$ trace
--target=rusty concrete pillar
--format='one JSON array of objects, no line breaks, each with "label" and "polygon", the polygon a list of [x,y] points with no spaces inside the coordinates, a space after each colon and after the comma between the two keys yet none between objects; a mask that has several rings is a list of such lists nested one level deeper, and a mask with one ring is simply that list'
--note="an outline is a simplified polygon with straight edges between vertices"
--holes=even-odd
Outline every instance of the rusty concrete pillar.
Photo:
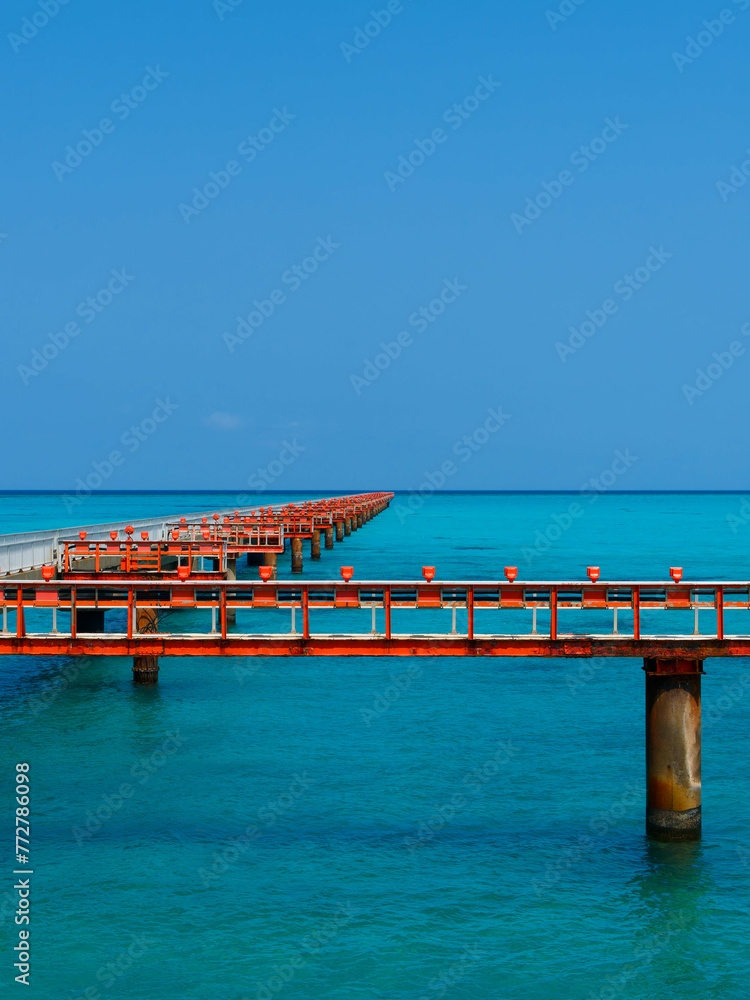
[{"label": "rusty concrete pillar", "polygon": [[159,671],[159,661],[157,656],[134,656],[132,671],[134,684],[147,685],[158,683]]},{"label": "rusty concrete pillar", "polygon": [[341,542],[344,540],[345,522],[343,520],[335,522],[336,532],[336,541]]},{"label": "rusty concrete pillar", "polygon": [[363,525],[363,516],[361,512],[356,514],[356,527],[360,529]]},{"label": "rusty concrete pillar", "polygon": [[[157,656],[147,655],[133,656],[133,683],[146,685],[158,683],[159,661]],[[136,629],[138,633],[158,633],[158,613],[156,609],[146,608],[138,608],[136,618]]]},{"label": "rusty concrete pillar", "polygon": [[344,532],[346,536],[351,535],[352,531],[352,518],[347,516],[344,520]]},{"label": "rusty concrete pillar", "polygon": [[332,525],[325,528],[325,549],[333,549],[334,545],[334,529],[333,525]]},{"label": "rusty concrete pillar", "polygon": [[302,538],[292,538],[291,543],[292,565],[292,573],[299,574],[303,572],[303,561]]},{"label": "rusty concrete pillar", "polygon": [[272,573],[270,579],[275,581],[277,578],[277,554],[273,553],[267,552],[263,554],[263,566],[272,566]]},{"label": "rusty concrete pillar", "polygon": [[[237,561],[236,557],[229,557],[227,560],[227,581],[235,581],[237,577],[236,571]],[[226,616],[227,624],[236,624],[236,609],[227,607]]]},{"label": "rusty concrete pillar", "polygon": [[702,661],[694,659],[664,659],[646,658],[643,663],[646,674],[646,707],[647,835],[655,839],[666,841],[700,840],[701,834],[701,689]]},{"label": "rusty concrete pillar", "polygon": [[311,559],[318,560],[321,558],[321,534],[320,530],[314,529],[312,533],[311,544]]}]

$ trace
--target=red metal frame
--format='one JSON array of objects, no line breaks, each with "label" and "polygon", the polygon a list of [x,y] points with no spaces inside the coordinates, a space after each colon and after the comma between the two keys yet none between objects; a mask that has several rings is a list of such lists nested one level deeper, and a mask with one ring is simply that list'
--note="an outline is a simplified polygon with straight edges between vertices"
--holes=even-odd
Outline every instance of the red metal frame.
[{"label": "red metal frame", "polygon": [[[695,658],[702,648],[715,650],[704,655],[750,655],[750,634],[724,637],[724,609],[750,609],[750,582],[667,583],[663,582],[578,582],[430,581],[262,581],[191,580],[186,581],[142,579],[104,581],[92,578],[51,581],[25,581],[23,585],[0,585],[0,606],[17,612],[15,634],[0,634],[0,653],[47,654],[61,649],[75,656],[79,647],[101,655],[125,655],[137,648],[144,656],[149,643],[161,644],[159,655],[217,655],[244,653],[248,655],[297,655],[298,641],[277,635],[228,635],[228,610],[301,607],[303,615],[303,640],[324,655],[369,655],[652,655],[655,648],[670,656],[678,649]],[[158,609],[220,610],[221,632],[217,633],[139,635],[135,629],[135,606]],[[717,635],[641,636],[642,608],[667,610],[716,609]],[[393,635],[392,608],[449,609],[466,608],[468,621],[466,634]],[[372,608],[385,608],[385,632],[334,636],[311,633],[311,609]],[[550,635],[476,634],[475,609],[509,610],[545,608],[550,611]],[[559,610],[595,610],[633,609],[633,633],[608,635],[559,633]],[[84,640],[76,634],[76,611],[90,608],[126,610],[127,633],[87,635]],[[71,610],[71,635],[27,634],[25,608]]]}]

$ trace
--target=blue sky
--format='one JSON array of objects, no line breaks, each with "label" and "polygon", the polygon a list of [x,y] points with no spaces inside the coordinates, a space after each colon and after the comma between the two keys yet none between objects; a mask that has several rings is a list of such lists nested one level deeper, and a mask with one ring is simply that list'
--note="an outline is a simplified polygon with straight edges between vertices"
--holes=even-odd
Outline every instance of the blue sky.
[{"label": "blue sky", "polygon": [[743,489],[744,423],[750,353],[750,301],[747,289],[750,129],[747,74],[750,2],[621,3],[449,2],[266,4],[251,0],[7,1],[2,10],[2,197],[0,250],[5,353],[2,488],[70,489],[88,477],[108,489],[417,489],[427,474],[450,489],[576,489],[609,471],[619,489]]}]

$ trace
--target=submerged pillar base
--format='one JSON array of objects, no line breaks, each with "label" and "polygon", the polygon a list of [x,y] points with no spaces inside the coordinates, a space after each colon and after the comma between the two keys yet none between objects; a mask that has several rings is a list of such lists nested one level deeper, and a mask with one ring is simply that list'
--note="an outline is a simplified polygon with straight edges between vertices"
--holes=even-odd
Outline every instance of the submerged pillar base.
[{"label": "submerged pillar base", "polygon": [[157,656],[135,656],[133,659],[133,680],[134,684],[147,685],[158,683],[159,667],[159,661]]},{"label": "submerged pillar base", "polygon": [[681,841],[696,841],[701,839],[702,826],[701,805],[692,809],[681,811],[660,810],[647,807],[646,816],[646,828],[647,836],[655,840],[668,842]]},{"label": "submerged pillar base", "polygon": [[334,549],[334,526],[330,526],[325,528],[325,549]]}]

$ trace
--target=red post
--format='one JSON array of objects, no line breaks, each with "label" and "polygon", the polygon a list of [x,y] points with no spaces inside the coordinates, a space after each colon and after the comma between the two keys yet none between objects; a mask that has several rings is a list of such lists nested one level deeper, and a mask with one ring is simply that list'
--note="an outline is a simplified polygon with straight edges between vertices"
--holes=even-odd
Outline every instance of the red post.
[{"label": "red post", "polygon": [[474,592],[473,587],[469,587],[467,595],[468,629],[468,639],[472,640],[474,637]]},{"label": "red post", "polygon": [[76,597],[75,586],[71,586],[71,591],[71,638],[74,639],[77,637],[76,617]]},{"label": "red post", "polygon": [[557,610],[557,588],[552,586],[550,593],[550,605],[551,615],[550,636],[551,640],[557,640]]},{"label": "red post", "polygon": [[640,593],[638,587],[633,587],[632,592],[632,597],[634,620],[634,640],[640,640],[641,629],[640,628]]},{"label": "red post", "polygon": [[23,594],[22,587],[17,587],[17,637],[22,639],[25,635],[25,624],[23,608]]},{"label": "red post", "polygon": [[222,640],[227,638],[227,597],[226,590],[223,586],[220,590],[220,609],[221,631]]},{"label": "red post", "polygon": [[303,625],[303,639],[309,639],[310,635],[309,622],[309,595],[307,586],[303,584],[302,595]]},{"label": "red post", "polygon": [[723,587],[716,587],[716,594],[717,626],[717,639],[724,640],[724,602]]},{"label": "red post", "polygon": [[385,634],[386,640],[391,640],[391,590],[388,585],[385,589],[384,598],[385,620]]}]

